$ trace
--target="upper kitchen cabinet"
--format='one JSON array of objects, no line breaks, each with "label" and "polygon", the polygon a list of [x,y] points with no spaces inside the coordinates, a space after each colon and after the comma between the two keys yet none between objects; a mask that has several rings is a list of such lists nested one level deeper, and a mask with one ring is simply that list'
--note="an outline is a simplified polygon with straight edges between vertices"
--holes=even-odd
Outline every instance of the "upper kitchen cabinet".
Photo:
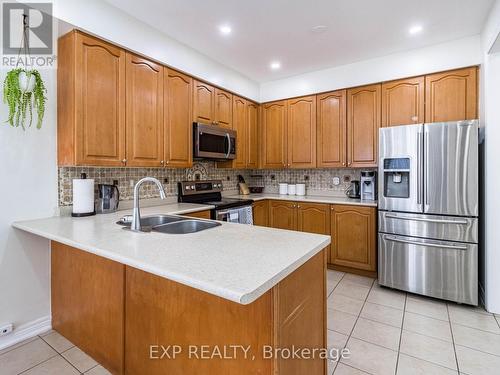
[{"label": "upper kitchen cabinet", "polygon": [[232,101],[233,99],[233,95],[225,91],[219,89],[215,89],[215,124],[218,125],[229,128],[232,128],[232,117],[233,105]]},{"label": "upper kitchen cabinet", "polygon": [[126,78],[126,165],[133,167],[161,167],[164,163],[164,151],[163,146],[164,142],[163,95],[163,74],[164,70],[162,66],[140,57],[127,52]]},{"label": "upper kitchen cabinet", "polygon": [[285,168],[287,163],[287,102],[283,100],[284,101],[279,101],[267,103],[262,106],[262,122],[261,126],[262,132],[262,148],[261,159],[263,168]]},{"label": "upper kitchen cabinet", "polygon": [[425,81],[425,77],[417,77],[388,82],[382,84],[382,127],[404,125],[424,122],[424,99],[425,91],[424,87]]},{"label": "upper kitchen cabinet", "polygon": [[381,106],[381,84],[368,85],[347,90],[347,126],[348,130],[347,145],[347,167],[373,167],[377,166],[378,133],[381,122],[380,110]]},{"label": "upper kitchen cabinet", "polygon": [[126,55],[125,51],[110,44],[76,31],[72,31],[59,39],[58,64],[58,165],[69,165],[122,166],[125,160],[125,85]]},{"label": "upper kitchen cabinet", "polygon": [[346,139],[347,135],[346,114],[346,89],[323,94],[317,96],[317,167],[345,167],[347,162],[346,157]]},{"label": "upper kitchen cabinet", "polygon": [[212,86],[202,82],[194,80],[193,103],[194,122],[199,122],[207,124],[212,124],[215,120],[215,88]]},{"label": "upper kitchen cabinet", "polygon": [[238,97],[234,96],[233,101],[233,122],[233,130],[237,131],[236,146],[236,158],[232,162],[232,167],[240,169],[242,168],[246,168],[247,164],[247,150],[248,146],[247,141],[248,137],[247,132],[248,129],[247,124],[247,103],[245,99]]},{"label": "upper kitchen cabinet", "polygon": [[183,168],[192,166],[192,83],[191,77],[171,69],[164,68],[164,103],[165,135],[164,140],[165,158],[164,162],[166,167],[176,167]]},{"label": "upper kitchen cabinet", "polygon": [[310,96],[287,100],[287,167],[294,168],[312,168],[316,167],[316,96]]},{"label": "upper kitchen cabinet", "polygon": [[425,122],[439,122],[474,119],[477,118],[477,67],[468,68],[429,75],[425,76],[426,96]]},{"label": "upper kitchen cabinet", "polygon": [[247,139],[246,143],[247,147],[246,154],[247,156],[246,167],[255,169],[259,167],[259,108],[258,104],[251,102],[247,102],[247,110],[246,114],[247,124],[247,128],[246,135]]}]

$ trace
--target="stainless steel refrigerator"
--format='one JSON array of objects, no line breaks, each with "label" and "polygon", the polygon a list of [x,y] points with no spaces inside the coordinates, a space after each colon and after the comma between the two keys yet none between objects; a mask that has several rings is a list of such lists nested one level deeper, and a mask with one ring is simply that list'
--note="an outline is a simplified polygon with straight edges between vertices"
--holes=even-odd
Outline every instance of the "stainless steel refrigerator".
[{"label": "stainless steel refrigerator", "polygon": [[400,126],[379,129],[379,228],[378,235],[379,247],[378,266],[379,284],[415,293],[473,305],[478,305],[478,120]]}]

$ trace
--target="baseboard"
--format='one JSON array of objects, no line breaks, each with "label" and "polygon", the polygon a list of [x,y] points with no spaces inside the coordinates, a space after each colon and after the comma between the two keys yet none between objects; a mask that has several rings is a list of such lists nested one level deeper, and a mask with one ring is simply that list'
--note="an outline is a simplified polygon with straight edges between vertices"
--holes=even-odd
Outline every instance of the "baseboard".
[{"label": "baseboard", "polygon": [[30,338],[45,332],[52,328],[50,316],[46,316],[38,319],[31,322],[26,323],[14,329],[13,332],[3,337],[0,337],[0,350],[16,344],[22,341]]}]

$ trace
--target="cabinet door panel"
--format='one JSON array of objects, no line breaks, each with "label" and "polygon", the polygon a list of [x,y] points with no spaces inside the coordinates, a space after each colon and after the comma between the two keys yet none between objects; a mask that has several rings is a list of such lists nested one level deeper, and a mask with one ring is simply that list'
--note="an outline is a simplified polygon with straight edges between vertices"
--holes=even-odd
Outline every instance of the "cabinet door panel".
[{"label": "cabinet door panel", "polygon": [[286,101],[277,101],[279,102],[268,103],[263,105],[262,122],[262,137],[263,141],[262,154],[262,164],[263,168],[282,168],[286,167],[286,156],[287,152],[286,147],[287,118]]},{"label": "cabinet door panel", "polygon": [[78,33],[76,39],[75,109],[76,124],[75,161],[77,165],[114,166],[121,166],[125,155],[125,74],[126,58],[123,50],[101,41]]},{"label": "cabinet door panel", "polygon": [[425,122],[441,122],[473,119],[477,118],[477,67],[462,69],[429,75],[425,77],[426,83],[426,109]]},{"label": "cabinet door panel", "polygon": [[164,152],[163,147],[163,67],[146,59],[127,53],[127,66],[126,70],[127,82],[126,98],[127,114],[126,122],[127,126],[127,166],[143,166],[160,167]]},{"label": "cabinet door panel", "polygon": [[269,225],[270,227],[279,229],[296,230],[296,212],[295,203],[282,201],[270,201],[269,220]]},{"label": "cabinet door panel", "polygon": [[232,128],[232,102],[233,96],[229,93],[219,89],[215,89],[215,118],[216,124],[225,127]]},{"label": "cabinet door panel", "polygon": [[341,90],[317,96],[317,146],[318,150],[317,155],[317,163],[318,167],[346,167],[346,149],[347,137],[346,114],[346,90]]},{"label": "cabinet door panel", "polygon": [[237,131],[236,150],[236,157],[233,161],[233,168],[245,168],[247,160],[247,112],[247,105],[246,100],[235,96],[233,100],[233,130]]},{"label": "cabinet door panel", "polygon": [[348,167],[373,167],[377,166],[378,137],[378,133],[381,121],[380,113],[381,103],[381,84],[365,86],[347,90],[348,100]]},{"label": "cabinet door panel", "polygon": [[173,70],[165,68],[165,96],[164,100],[165,106],[165,165],[169,167],[190,167],[192,163],[192,78],[186,75]]},{"label": "cabinet door panel", "polygon": [[269,201],[265,200],[261,201],[258,201],[253,204],[253,215],[254,225],[263,226],[268,226],[269,224]]},{"label": "cabinet door panel", "polygon": [[194,121],[203,123],[208,124],[212,124],[215,120],[215,88],[209,85],[199,81],[194,80],[194,94],[193,105]]},{"label": "cabinet door panel", "polygon": [[376,209],[371,207],[346,206],[340,205],[332,205],[331,222],[332,247],[331,258],[331,262],[336,265],[369,271],[376,271]]},{"label": "cabinet door panel", "polygon": [[259,152],[259,143],[260,143],[258,138],[259,134],[258,130],[259,122],[259,109],[258,105],[254,103],[248,102],[247,109],[247,143],[246,141],[247,149],[247,168],[258,168]]},{"label": "cabinet door panel", "polygon": [[382,127],[405,125],[424,122],[424,97],[425,93],[424,86],[425,78],[423,76],[406,79],[384,83],[382,86]]},{"label": "cabinet door panel", "polygon": [[312,168],[316,167],[316,96],[308,96],[287,101],[287,121],[288,125],[287,134],[287,156],[288,161],[287,166],[294,168]]}]

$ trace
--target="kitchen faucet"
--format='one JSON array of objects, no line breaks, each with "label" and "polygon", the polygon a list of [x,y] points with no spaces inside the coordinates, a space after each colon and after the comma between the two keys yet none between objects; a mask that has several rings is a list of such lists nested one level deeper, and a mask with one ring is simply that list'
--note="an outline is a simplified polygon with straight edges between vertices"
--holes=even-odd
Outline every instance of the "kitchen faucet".
[{"label": "kitchen faucet", "polygon": [[133,216],[131,226],[131,231],[141,231],[142,227],[141,226],[140,218],[139,195],[139,190],[141,186],[144,182],[154,182],[157,186],[159,190],[161,200],[166,198],[163,187],[161,183],[158,179],[151,177],[145,177],[137,182],[134,188],[134,201]]}]

